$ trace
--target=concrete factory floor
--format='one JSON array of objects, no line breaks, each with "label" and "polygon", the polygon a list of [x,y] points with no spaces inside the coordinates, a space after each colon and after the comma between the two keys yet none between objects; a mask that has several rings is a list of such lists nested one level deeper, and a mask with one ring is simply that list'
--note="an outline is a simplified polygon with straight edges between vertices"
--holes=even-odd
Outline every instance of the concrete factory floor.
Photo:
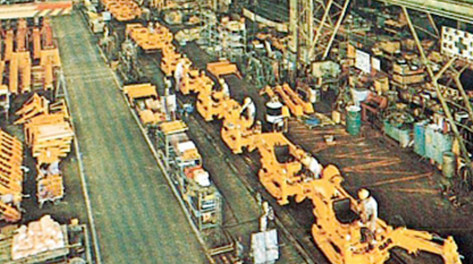
[{"label": "concrete factory floor", "polygon": [[178,203],[157,166],[113,79],[113,75],[100,56],[92,37],[78,13],[54,19],[54,29],[57,35],[70,98],[70,109],[73,116],[78,140],[80,144],[92,209],[95,220],[103,263],[206,263],[205,257],[195,235],[192,231]]}]

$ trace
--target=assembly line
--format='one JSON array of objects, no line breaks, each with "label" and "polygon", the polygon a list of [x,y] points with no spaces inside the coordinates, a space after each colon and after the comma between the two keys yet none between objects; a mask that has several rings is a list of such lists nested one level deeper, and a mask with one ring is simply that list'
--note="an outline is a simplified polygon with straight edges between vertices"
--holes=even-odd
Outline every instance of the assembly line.
[{"label": "assembly line", "polygon": [[473,111],[472,22],[468,17],[472,3],[466,0],[457,3],[441,0],[421,4],[414,1],[348,0],[99,0],[36,2],[11,0],[0,5],[0,263],[32,263],[191,263],[236,264],[304,263],[331,264],[434,263],[456,264],[473,262],[472,189]]}]

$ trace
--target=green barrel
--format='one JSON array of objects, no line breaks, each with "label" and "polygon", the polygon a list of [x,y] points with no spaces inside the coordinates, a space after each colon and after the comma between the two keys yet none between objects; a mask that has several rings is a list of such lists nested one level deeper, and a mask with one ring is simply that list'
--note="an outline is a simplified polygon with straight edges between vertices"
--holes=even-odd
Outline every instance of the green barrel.
[{"label": "green barrel", "polygon": [[361,108],[357,106],[348,106],[346,109],[346,126],[347,132],[351,135],[355,136],[359,134],[360,133],[361,123]]},{"label": "green barrel", "polygon": [[447,178],[451,178],[455,176],[456,166],[456,158],[454,153],[447,151],[449,152],[444,152],[443,155],[442,174]]}]

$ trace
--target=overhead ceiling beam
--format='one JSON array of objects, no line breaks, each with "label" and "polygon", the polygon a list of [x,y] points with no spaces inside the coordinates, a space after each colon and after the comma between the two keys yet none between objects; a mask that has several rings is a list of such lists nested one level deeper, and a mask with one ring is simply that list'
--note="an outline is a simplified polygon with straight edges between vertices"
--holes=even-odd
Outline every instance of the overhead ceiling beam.
[{"label": "overhead ceiling beam", "polygon": [[426,12],[443,17],[471,24],[473,24],[473,1],[457,0],[376,0],[386,4],[399,6],[403,6],[409,9],[424,12]]}]

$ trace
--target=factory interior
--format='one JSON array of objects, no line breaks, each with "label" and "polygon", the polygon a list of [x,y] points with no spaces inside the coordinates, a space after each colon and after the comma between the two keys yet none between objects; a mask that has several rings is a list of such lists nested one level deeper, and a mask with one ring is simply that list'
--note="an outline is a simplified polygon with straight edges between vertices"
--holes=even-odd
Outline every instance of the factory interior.
[{"label": "factory interior", "polygon": [[0,201],[0,263],[7,264],[185,264],[276,264],[473,264],[473,0],[40,0],[5,0],[0,3]]}]

